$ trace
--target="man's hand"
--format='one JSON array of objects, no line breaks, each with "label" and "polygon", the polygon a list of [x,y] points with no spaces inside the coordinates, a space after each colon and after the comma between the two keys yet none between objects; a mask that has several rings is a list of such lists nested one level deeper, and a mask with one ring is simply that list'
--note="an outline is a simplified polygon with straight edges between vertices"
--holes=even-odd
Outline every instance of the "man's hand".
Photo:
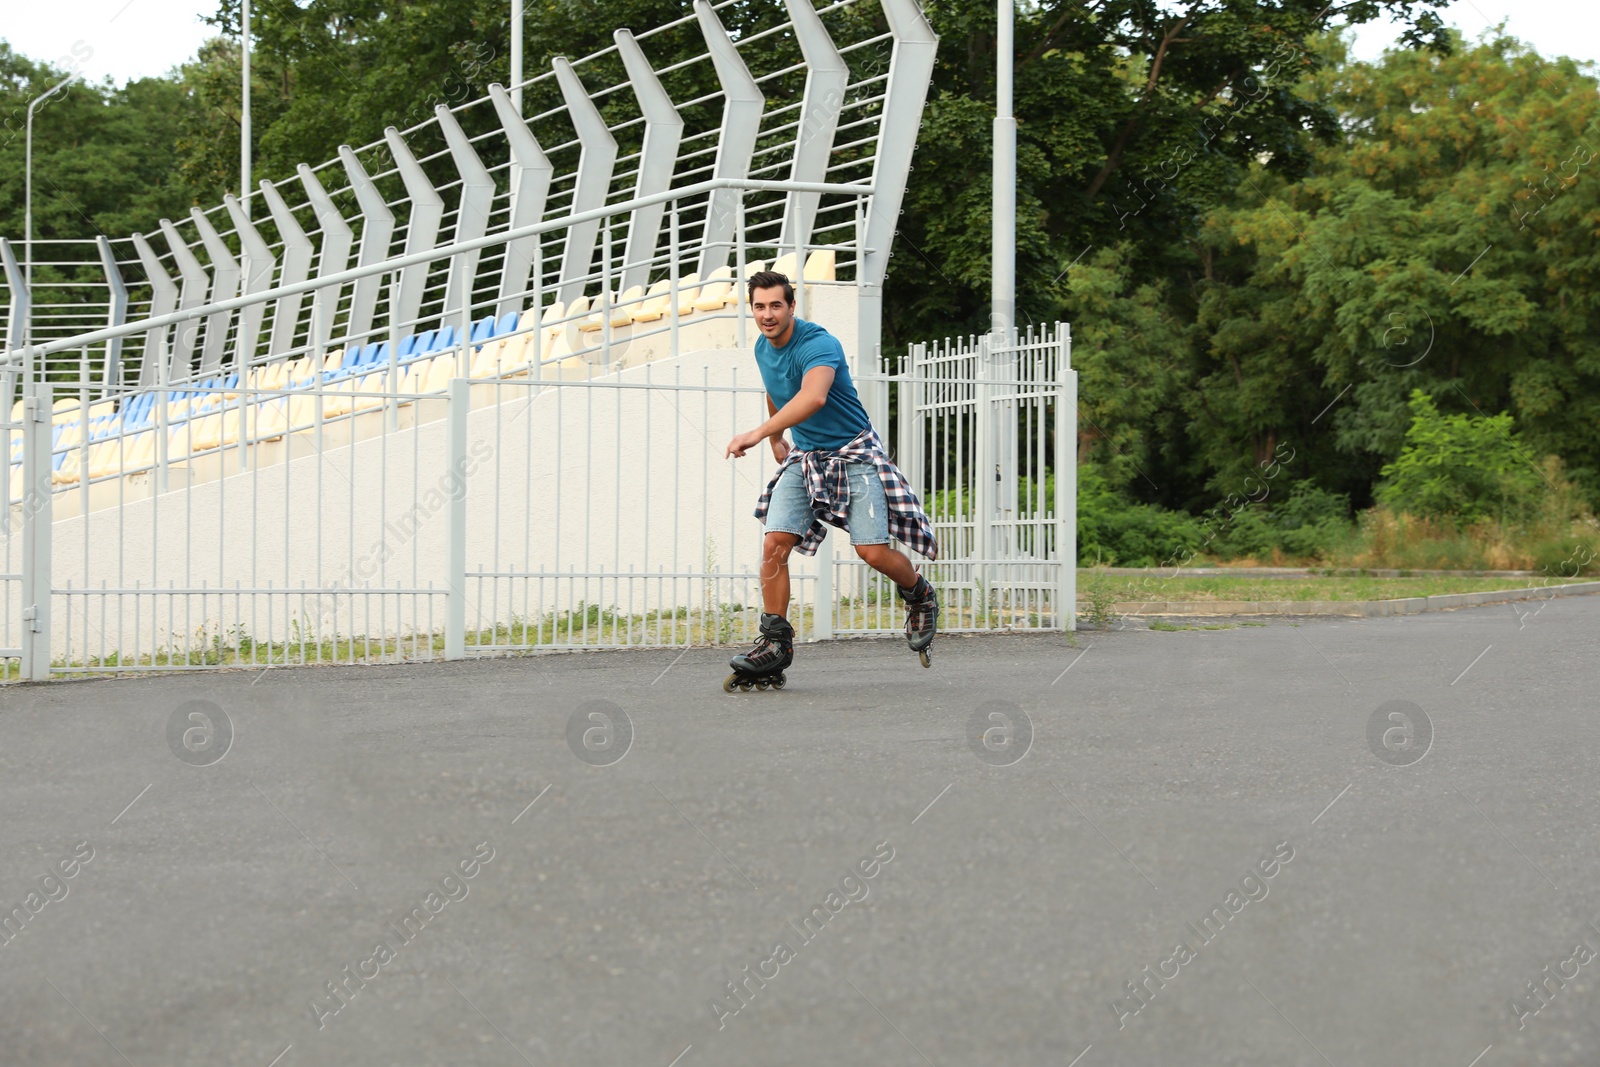
[{"label": "man's hand", "polygon": [[729,444],[725,453],[725,459],[729,456],[738,457],[743,457],[748,449],[757,446],[766,436],[757,429],[736,435]]},{"label": "man's hand", "polygon": [[791,447],[780,433],[771,438],[771,445],[774,456],[778,464],[782,464],[791,450]]}]

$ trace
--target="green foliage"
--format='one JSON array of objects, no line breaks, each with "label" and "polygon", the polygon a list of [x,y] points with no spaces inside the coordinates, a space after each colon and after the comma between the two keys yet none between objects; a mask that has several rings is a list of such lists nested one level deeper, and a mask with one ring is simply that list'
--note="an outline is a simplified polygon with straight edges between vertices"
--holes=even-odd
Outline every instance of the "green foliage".
[{"label": "green foliage", "polygon": [[1513,436],[1511,415],[1504,413],[1494,416],[1440,413],[1431,396],[1414,389],[1409,402],[1412,418],[1400,456],[1380,471],[1385,480],[1377,490],[1378,499],[1390,508],[1434,519],[1452,518],[1467,524],[1489,519],[1504,521],[1522,518],[1537,506],[1542,483],[1527,454]]},{"label": "green foliage", "polygon": [[[45,101],[34,111],[33,234],[36,240],[91,238],[100,233],[116,236],[153,229],[162,217],[181,217],[196,201],[196,191],[179,172],[173,147],[194,107],[179,83],[167,77],[131,80],[125,87],[78,82]],[[66,78],[69,71],[26,59],[0,40],[0,235],[12,238],[19,260],[24,252],[26,111],[29,103]],[[104,282],[98,269],[42,265],[34,270],[35,302],[42,305],[81,299],[88,290],[58,288],[53,283],[72,281]],[[0,299],[9,304],[10,292],[0,284]],[[145,295],[135,286],[134,298]]]},{"label": "green foliage", "polygon": [[1116,589],[1098,569],[1092,569],[1080,575],[1078,589],[1080,601],[1086,602],[1087,609],[1079,612],[1079,619],[1089,628],[1101,630],[1112,628],[1122,617],[1113,609],[1116,602]]},{"label": "green foliage", "polygon": [[1282,498],[1269,497],[1242,509],[1207,548],[1210,554],[1221,559],[1242,558],[1266,559],[1284,557],[1288,560],[1303,561],[1326,557],[1334,548],[1348,540],[1352,532],[1348,498],[1320,487],[1310,480],[1295,483]]},{"label": "green foliage", "polygon": [[1094,465],[1082,465],[1078,472],[1078,548],[1080,561],[1092,559],[1121,566],[1157,566],[1178,557],[1201,541],[1198,525],[1192,517],[1149,504],[1130,502],[1112,489],[1104,474]]}]

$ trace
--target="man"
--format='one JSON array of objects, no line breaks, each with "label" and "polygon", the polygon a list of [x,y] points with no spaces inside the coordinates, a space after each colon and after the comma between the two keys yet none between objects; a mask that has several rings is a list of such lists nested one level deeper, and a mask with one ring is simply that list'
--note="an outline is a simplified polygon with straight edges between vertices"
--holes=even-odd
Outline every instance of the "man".
[{"label": "man", "polygon": [[[765,524],[762,570],[763,611],[759,639],[752,651],[733,657],[725,689],[784,685],[783,670],[792,663],[794,630],[785,617],[791,592],[787,558],[793,549],[810,556],[826,535],[825,522],[848,531],[856,552],[865,562],[894,581],[908,612],[906,630],[909,646],[930,666],[929,648],[936,630],[939,608],[934,588],[890,542],[891,534],[931,561],[937,556],[937,544],[927,518],[901,472],[890,462],[853,386],[842,346],[820,325],[795,318],[793,286],[787,276],[766,270],[749,277],[748,300],[761,336],[754,351],[767,394],[768,421],[732,439],[724,456],[741,457],[768,438],[780,468],[759,499],[755,516]],[[783,438],[784,430],[792,430],[795,444],[792,450]]]}]

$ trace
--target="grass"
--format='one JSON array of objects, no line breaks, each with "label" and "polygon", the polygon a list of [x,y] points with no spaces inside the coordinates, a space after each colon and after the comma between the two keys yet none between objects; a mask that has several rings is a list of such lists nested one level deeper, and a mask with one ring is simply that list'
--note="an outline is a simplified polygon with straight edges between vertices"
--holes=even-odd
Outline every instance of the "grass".
[{"label": "grass", "polygon": [[1239,624],[1180,624],[1168,622],[1161,620],[1154,620],[1147,627],[1152,630],[1161,631],[1206,630],[1221,630],[1237,628]]},{"label": "grass", "polygon": [[[224,632],[204,627],[164,648],[139,656],[118,654],[55,660],[54,671],[81,677],[205,668],[254,670],[286,666],[393,663],[440,660],[446,643],[442,632],[407,635],[330,635],[304,623],[291,625],[289,640],[258,640],[237,626]],[[606,606],[581,603],[572,610],[468,630],[464,637],[466,653],[511,654],[521,651],[611,647],[723,647],[747,645],[758,635],[761,606],[729,603],[630,613]],[[940,629],[1043,629],[1052,623],[1047,609],[1036,603],[1005,604],[998,594],[987,605],[969,593],[950,597],[942,607]],[[904,608],[891,597],[868,596],[843,600],[835,613],[835,630],[899,635],[905,622]],[[799,633],[808,637],[815,633],[814,609],[791,605],[788,617]],[[0,661],[0,681],[18,681],[21,669],[17,660]]]},{"label": "grass", "polygon": [[1581,578],[1510,578],[1439,576],[1384,578],[1360,576],[1289,578],[1252,577],[1163,577],[1159,575],[1097,575],[1080,578],[1080,614],[1087,604],[1092,612],[1099,599],[1117,603],[1244,601],[1353,601],[1395,599],[1458,593],[1541,587],[1586,580]]}]

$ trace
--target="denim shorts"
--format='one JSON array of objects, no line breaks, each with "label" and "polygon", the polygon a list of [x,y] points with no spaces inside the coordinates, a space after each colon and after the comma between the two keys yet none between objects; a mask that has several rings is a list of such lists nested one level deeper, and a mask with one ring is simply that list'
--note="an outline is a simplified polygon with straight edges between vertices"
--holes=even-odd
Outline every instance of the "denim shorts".
[{"label": "denim shorts", "polygon": [[[878,469],[872,464],[847,463],[847,480],[851,496],[847,526],[851,543],[857,546],[889,543],[888,509]],[[770,497],[765,529],[766,533],[785,532],[803,537],[813,519],[801,464],[795,463],[784,470]]]}]

